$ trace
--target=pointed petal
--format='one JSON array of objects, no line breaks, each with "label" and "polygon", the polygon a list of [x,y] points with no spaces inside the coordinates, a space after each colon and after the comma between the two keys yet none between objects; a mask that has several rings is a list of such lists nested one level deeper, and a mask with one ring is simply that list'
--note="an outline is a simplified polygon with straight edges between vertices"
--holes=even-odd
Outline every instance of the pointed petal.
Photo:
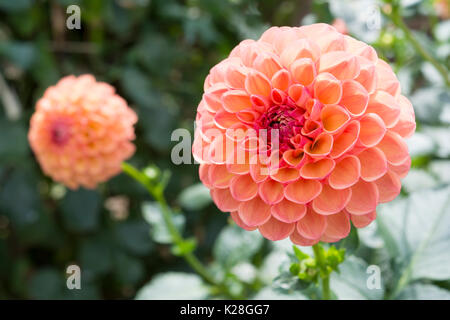
[{"label": "pointed petal", "polygon": [[290,223],[295,222],[303,218],[306,213],[306,207],[305,205],[292,202],[286,199],[272,206],[271,211],[272,215],[277,218],[277,219],[286,223]]},{"label": "pointed petal", "polygon": [[269,221],[262,225],[258,227],[261,234],[266,238],[272,241],[276,241],[284,239],[291,235],[295,228],[295,223],[286,223],[278,220],[273,217],[271,217]]},{"label": "pointed petal", "polygon": [[346,206],[346,209],[350,214],[359,215],[370,213],[370,212],[375,210],[379,199],[379,195],[378,190],[374,182],[366,182],[361,180],[351,188],[352,194],[350,201]]},{"label": "pointed petal", "polygon": [[230,64],[232,65],[229,65],[226,73],[225,74],[225,81],[228,86],[234,89],[244,89],[245,87],[245,79],[248,72],[246,68],[238,65]]},{"label": "pointed petal", "polygon": [[279,62],[277,57],[273,54],[265,53],[260,53],[253,63],[254,68],[265,75],[268,79],[271,79],[274,74],[281,69],[282,69],[281,63]]},{"label": "pointed petal", "polygon": [[349,187],[353,185],[358,182],[361,172],[361,167],[360,162],[357,157],[351,155],[341,159],[337,164],[335,168],[330,175],[328,181],[331,187],[335,189],[344,189]]},{"label": "pointed petal", "polygon": [[352,193],[350,188],[341,190],[336,190],[332,188],[328,185],[323,185],[322,191],[320,195],[314,199],[312,203],[312,207],[317,213],[325,215],[329,215],[334,214],[342,210],[346,206],[349,201],[351,197]]},{"label": "pointed petal", "polygon": [[273,87],[283,91],[287,90],[291,82],[291,77],[290,73],[286,70],[282,69],[280,70],[274,74],[271,80],[272,84]]},{"label": "pointed petal", "polygon": [[370,182],[376,180],[382,176],[387,172],[388,167],[386,157],[382,151],[375,147],[367,149],[358,155],[361,165],[361,178],[366,181]]}]

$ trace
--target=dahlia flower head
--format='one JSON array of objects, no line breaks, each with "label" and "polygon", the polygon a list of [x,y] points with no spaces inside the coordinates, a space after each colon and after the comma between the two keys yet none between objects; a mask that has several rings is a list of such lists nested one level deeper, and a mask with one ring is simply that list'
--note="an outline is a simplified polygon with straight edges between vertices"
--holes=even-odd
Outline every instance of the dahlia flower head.
[{"label": "dahlia flower head", "polygon": [[279,240],[289,237],[293,243],[304,246],[313,245],[319,241],[336,242],[350,234],[351,223],[358,228],[365,227],[376,218],[376,208],[379,203],[391,201],[400,193],[401,181],[409,170],[411,161],[405,139],[415,132],[415,118],[413,108],[408,99],[401,94],[399,82],[389,65],[378,57],[376,51],[369,45],[341,33],[326,23],[299,27],[271,27],[257,41],[245,40],[235,47],[227,58],[212,68],[204,83],[204,94],[197,111],[193,156],[200,164],[199,173],[202,183],[209,188],[213,200],[221,211],[230,213],[237,225],[247,230],[257,230],[269,240]]},{"label": "dahlia flower head", "polygon": [[62,183],[72,189],[76,189],[80,186],[91,189],[96,187],[98,183],[104,182],[121,171],[121,163],[135,152],[135,145],[131,142],[135,137],[133,125],[137,122],[137,117],[134,111],[129,108],[125,100],[116,94],[114,88],[107,83],[97,82],[92,75],[82,75],[78,77],[71,75],[63,78],[54,86],[49,87],[36,105],[36,110],[31,119],[28,137],[31,146],[43,171],[54,180]]}]

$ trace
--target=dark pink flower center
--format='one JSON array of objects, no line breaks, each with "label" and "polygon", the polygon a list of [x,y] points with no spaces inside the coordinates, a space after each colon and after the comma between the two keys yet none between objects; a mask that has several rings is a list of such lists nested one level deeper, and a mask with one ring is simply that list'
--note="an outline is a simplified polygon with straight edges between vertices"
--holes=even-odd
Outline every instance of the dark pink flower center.
[{"label": "dark pink flower center", "polygon": [[56,121],[52,126],[50,133],[52,142],[57,145],[60,146],[64,145],[69,139],[70,137],[70,130],[68,124],[63,121]]}]

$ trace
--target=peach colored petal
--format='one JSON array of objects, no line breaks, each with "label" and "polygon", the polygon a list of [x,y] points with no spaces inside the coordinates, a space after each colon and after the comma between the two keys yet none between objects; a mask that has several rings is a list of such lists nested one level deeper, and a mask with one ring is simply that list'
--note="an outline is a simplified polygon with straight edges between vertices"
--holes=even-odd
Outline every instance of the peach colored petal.
[{"label": "peach colored petal", "polygon": [[211,182],[209,179],[209,175],[210,165],[208,164],[200,164],[199,169],[199,178],[200,180],[206,187],[211,188],[213,187]]},{"label": "peach colored petal", "polygon": [[388,167],[386,157],[384,153],[378,148],[374,147],[375,148],[370,148],[365,150],[358,155],[361,165],[361,178],[366,181],[370,182],[376,180],[382,176],[387,172]]},{"label": "peach colored petal", "polygon": [[233,211],[235,212],[231,212],[230,215],[233,220],[237,225],[245,230],[250,231],[252,231],[256,229],[258,227],[251,227],[245,224],[241,218],[240,217],[237,211]]},{"label": "peach colored petal", "polygon": [[223,104],[223,108],[227,111],[233,113],[249,108],[252,106],[251,102],[250,97],[245,91],[241,90],[230,90],[223,94],[222,99]]},{"label": "peach colored petal", "polygon": [[361,167],[360,162],[357,157],[351,155],[342,158],[337,164],[335,168],[330,175],[328,181],[331,187],[335,189],[344,189],[349,187],[353,185],[358,182],[361,172]]},{"label": "peach colored petal", "polygon": [[294,101],[297,106],[303,106],[305,103],[310,97],[307,91],[303,85],[299,84],[294,84],[289,87],[288,92],[288,96]]},{"label": "peach colored petal", "polygon": [[305,204],[311,201],[315,198],[321,193],[322,189],[322,185],[319,181],[315,180],[307,180],[301,179],[297,181],[289,184],[285,188],[284,193],[285,197],[291,201],[301,204]]},{"label": "peach colored petal", "polygon": [[218,188],[228,188],[232,179],[235,175],[231,173],[227,170],[226,165],[211,165],[209,168],[208,176],[209,180],[213,186],[213,187]]},{"label": "peach colored petal", "polygon": [[335,133],[341,129],[342,129],[345,124],[351,119],[348,113],[342,107],[335,105],[328,105],[323,108],[321,112],[321,118],[324,130],[329,133]]},{"label": "peach colored petal", "polygon": [[379,199],[379,195],[378,190],[374,182],[366,182],[361,179],[358,183],[351,187],[352,193],[351,199],[346,206],[346,210],[351,214],[358,215],[366,214],[370,212],[375,210],[377,204]]},{"label": "peach colored petal", "polygon": [[270,175],[272,179],[282,183],[286,183],[297,180],[300,176],[299,172],[297,169],[291,168],[280,168],[274,173]]},{"label": "peach colored petal", "polygon": [[360,73],[356,79],[355,80],[359,82],[367,91],[369,94],[374,92],[376,90],[377,82],[377,78],[375,65],[370,61],[362,57],[358,56],[357,58],[360,65]]},{"label": "peach colored petal", "polygon": [[347,51],[349,51],[361,57],[367,58],[369,62],[375,63],[378,61],[378,57],[376,52],[375,49],[363,42],[351,37],[346,35],[344,37],[347,43]]},{"label": "peach colored petal", "polygon": [[335,162],[331,159],[324,158],[315,162],[311,162],[304,165],[303,166],[300,170],[300,176],[304,178],[305,179],[322,179],[326,177],[334,168],[335,166]]},{"label": "peach colored petal", "polygon": [[[383,60],[379,59],[376,64],[377,84],[377,89],[380,90],[386,91],[388,93],[393,96],[397,96],[400,91],[400,84],[397,78],[393,72],[390,66]],[[379,91],[377,92],[383,92]]]},{"label": "peach colored petal", "polygon": [[239,121],[239,119],[237,118],[235,113],[230,113],[224,110],[220,110],[215,114],[214,119],[214,123],[220,128],[224,129],[228,128]]},{"label": "peach colored petal", "polygon": [[331,158],[338,158],[353,148],[358,139],[360,131],[360,125],[358,121],[351,121],[343,131],[340,135],[335,138],[333,144],[333,148],[330,153]]},{"label": "peach colored petal", "polygon": [[381,141],[377,146],[386,155],[387,161],[391,164],[395,165],[399,165],[405,161],[409,156],[407,143],[401,138],[401,136],[394,132],[388,131],[384,137]]},{"label": "peach colored petal", "polygon": [[363,215],[350,215],[353,225],[357,228],[363,228],[367,226],[373,221],[375,220],[377,215],[375,210],[371,212]]},{"label": "peach colored petal", "polygon": [[324,232],[327,226],[327,217],[323,215],[315,213],[312,209],[309,208],[306,215],[299,221],[297,222],[296,227],[297,232],[303,237],[307,239],[311,239],[312,240],[320,238]]},{"label": "peach colored petal", "polygon": [[337,104],[340,100],[342,96],[342,87],[341,82],[337,79],[330,73],[320,73],[316,78],[314,84],[314,89],[315,97],[319,100],[324,104]]},{"label": "peach colored petal", "polygon": [[397,99],[400,106],[400,117],[398,123],[391,129],[396,132],[404,138],[410,137],[414,132],[416,128],[415,117],[414,110],[410,101],[404,96],[400,95]]},{"label": "peach colored petal", "polygon": [[302,58],[295,61],[290,65],[290,69],[292,76],[294,80],[302,85],[307,86],[311,84],[314,80],[316,76],[316,71],[314,62],[308,58]]},{"label": "peach colored petal", "polygon": [[299,149],[293,150],[295,149],[290,149],[292,150],[288,150],[283,153],[283,160],[290,165],[294,167],[297,167],[305,158],[303,150]]},{"label": "peach colored petal", "polygon": [[289,67],[293,62],[299,59],[306,58],[312,59],[314,62],[318,59],[320,55],[320,48],[313,42],[307,39],[300,39],[287,46],[282,53],[280,58],[282,63],[285,67]]},{"label": "peach colored petal", "polygon": [[204,93],[203,98],[207,110],[214,113],[222,108],[222,103],[221,99],[223,94],[227,92],[227,88],[224,83],[219,83],[212,86]]},{"label": "peach colored petal", "polygon": [[328,155],[332,149],[333,145],[333,137],[331,134],[325,133],[320,133],[313,142],[308,142],[304,147],[304,152],[310,156],[313,157],[322,157]]},{"label": "peach colored petal", "polygon": [[270,97],[272,101],[276,104],[281,105],[286,101],[287,94],[283,91],[279,89],[273,88],[275,89],[272,89]]},{"label": "peach colored petal", "polygon": [[374,113],[370,113],[363,116],[360,120],[360,127],[359,142],[365,147],[369,148],[374,146],[378,144],[383,138],[386,132],[386,128],[384,123],[382,119],[378,115]]},{"label": "peach colored petal", "polygon": [[306,206],[302,204],[295,203],[285,199],[284,200],[276,204],[271,207],[271,212],[273,216],[277,218],[277,219],[286,223],[290,223],[295,222],[303,218],[306,213]]},{"label": "peach colored petal", "polygon": [[365,88],[359,83],[355,81],[351,80],[347,80],[342,82],[342,88],[343,92],[342,97],[339,103],[342,106],[354,117],[362,115],[366,110],[369,100],[369,96]]},{"label": "peach colored petal", "polygon": [[284,188],[282,184],[278,182],[271,179],[268,179],[263,182],[259,184],[258,191],[260,196],[262,200],[268,204],[272,205],[277,203],[283,200],[284,196]]},{"label": "peach colored petal", "polygon": [[389,170],[390,170],[395,173],[396,173],[399,178],[402,179],[406,176],[410,169],[411,165],[411,159],[409,156],[404,162],[399,165],[395,165],[389,164]]},{"label": "peach colored petal", "polygon": [[245,88],[247,92],[251,95],[253,94],[267,97],[270,96],[271,89],[271,83],[269,79],[263,73],[253,70],[249,72],[245,81]]},{"label": "peach colored petal", "polygon": [[259,230],[262,235],[269,240],[276,241],[284,239],[291,235],[295,228],[295,224],[291,223],[286,223],[278,220],[272,217],[266,223],[258,227]]},{"label": "peach colored petal", "polygon": [[291,77],[290,73],[286,70],[282,69],[280,70],[274,74],[271,80],[272,84],[273,87],[283,91],[287,90],[291,82]]},{"label": "peach colored petal", "polygon": [[225,74],[225,82],[230,88],[239,89],[244,89],[245,87],[245,79],[247,75],[248,70],[244,67],[232,64],[230,65],[229,65],[226,73]]},{"label": "peach colored petal", "polygon": [[401,183],[399,177],[393,172],[389,171],[383,176],[374,182],[378,188],[379,196],[379,203],[383,203],[391,201],[396,198],[399,194],[401,190]]},{"label": "peach colored petal", "polygon": [[231,180],[230,185],[230,191],[232,195],[236,200],[241,201],[247,201],[253,198],[257,195],[258,191],[258,186],[253,180],[250,175],[246,175],[236,176]]},{"label": "peach colored petal", "polygon": [[295,244],[301,246],[311,246],[319,242],[319,238],[317,239],[308,239],[300,235],[297,231],[298,230],[294,230],[290,236],[290,240]]},{"label": "peach colored petal", "polygon": [[214,202],[219,209],[224,212],[230,212],[235,211],[237,210],[240,203],[240,202],[234,199],[231,194],[229,190],[230,189],[212,189],[211,192],[211,196]]},{"label": "peach colored petal", "polygon": [[274,74],[282,68],[278,58],[273,54],[265,53],[261,53],[255,60],[253,64],[254,68],[265,75],[268,79],[271,79]]},{"label": "peach colored petal", "polygon": [[400,114],[400,106],[393,96],[386,92],[382,91],[377,91],[370,95],[369,101],[366,113],[376,113],[384,122],[387,128],[391,128],[396,125],[399,120]]},{"label": "peach colored petal", "polygon": [[352,192],[350,188],[345,189],[341,190],[336,190],[332,188],[328,185],[323,185],[322,191],[319,196],[315,198],[312,202],[312,207],[317,213],[325,215],[329,215],[334,214],[342,210],[347,204],[352,196]]},{"label": "peach colored petal", "polygon": [[241,202],[238,209],[239,216],[245,224],[251,227],[259,226],[263,224],[269,220],[271,216],[270,206],[263,202],[259,197],[257,197],[245,202]]},{"label": "peach colored petal", "polygon": [[331,239],[341,239],[346,237],[349,233],[351,229],[350,221],[349,216],[346,212],[342,211],[332,215],[327,216],[327,226],[324,233],[325,236]]},{"label": "peach colored petal", "polygon": [[340,80],[353,79],[358,76],[360,71],[359,64],[355,56],[348,52],[342,51],[331,51],[324,54],[320,56],[320,62],[319,73],[327,72],[333,74],[336,78]]}]

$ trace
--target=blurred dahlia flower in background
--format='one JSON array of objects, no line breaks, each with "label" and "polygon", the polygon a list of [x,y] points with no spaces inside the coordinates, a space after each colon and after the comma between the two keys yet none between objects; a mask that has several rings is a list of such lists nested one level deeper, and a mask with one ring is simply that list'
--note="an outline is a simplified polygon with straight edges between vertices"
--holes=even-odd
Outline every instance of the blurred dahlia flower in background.
[{"label": "blurred dahlia flower in background", "polygon": [[193,155],[200,164],[199,172],[201,181],[210,189],[213,200],[221,211],[229,212],[237,225],[248,230],[258,229],[263,236],[271,240],[280,240],[289,237],[293,243],[304,246],[313,245],[319,241],[335,242],[349,235],[351,221],[356,228],[365,227],[375,219],[377,203],[392,201],[400,192],[401,180],[409,170],[411,161],[405,139],[415,132],[415,117],[411,102],[401,94],[399,82],[389,65],[379,58],[372,47],[351,37],[342,34],[326,23],[300,27],[273,27],[266,31],[258,41],[248,40],[242,41],[225,60],[212,68],[205,81],[203,98],[198,107]]},{"label": "blurred dahlia flower in background", "polygon": [[48,88],[41,99],[37,102],[36,110],[31,119],[28,137],[31,146],[44,172],[54,180],[62,183],[72,189],[80,187],[95,188],[97,184],[107,180],[121,171],[121,163],[135,152],[135,146],[131,142],[135,137],[133,125],[137,122],[137,117],[134,111],[129,108],[125,100],[116,94],[114,88],[107,83],[97,82],[92,75],[84,75],[77,77],[71,75],[63,78],[54,86]]}]

